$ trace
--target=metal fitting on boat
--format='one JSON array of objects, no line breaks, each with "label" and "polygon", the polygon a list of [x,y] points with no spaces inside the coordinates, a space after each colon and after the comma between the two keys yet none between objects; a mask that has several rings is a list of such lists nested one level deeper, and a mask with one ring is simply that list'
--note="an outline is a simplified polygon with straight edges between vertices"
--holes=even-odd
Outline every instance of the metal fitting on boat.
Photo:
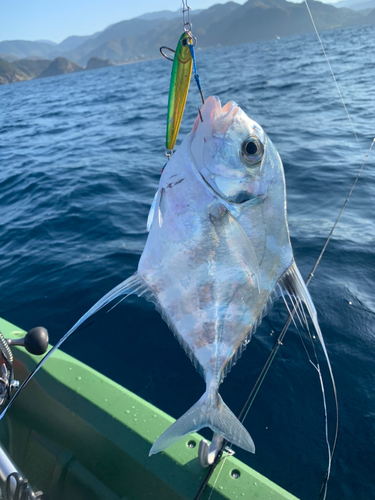
[{"label": "metal fitting on boat", "polygon": [[222,436],[218,434],[214,433],[212,441],[210,445],[206,440],[202,439],[199,444],[198,455],[199,462],[201,467],[205,468],[213,464],[220,450],[224,440]]}]

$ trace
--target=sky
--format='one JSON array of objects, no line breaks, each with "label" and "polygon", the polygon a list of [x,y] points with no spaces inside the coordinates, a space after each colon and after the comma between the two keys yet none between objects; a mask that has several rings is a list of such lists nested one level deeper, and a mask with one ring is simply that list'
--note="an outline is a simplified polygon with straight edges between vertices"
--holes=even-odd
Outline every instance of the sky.
[{"label": "sky", "polygon": [[[181,0],[54,0],[0,0],[0,41],[7,40],[50,40],[58,43],[72,35],[90,35],[105,28],[109,25],[123,20],[133,18],[145,13],[166,10],[177,11],[181,5]],[[189,0],[192,16],[194,15],[194,9],[203,9],[218,3],[226,3],[227,0]],[[234,0],[242,4],[247,0]]]},{"label": "sky", "polygon": [[[126,19],[130,19],[145,13],[166,10],[177,11],[181,5],[181,0],[54,0],[0,0],[0,41],[7,40],[50,40],[58,43],[69,36],[74,35],[90,35],[105,28],[109,25]],[[190,0],[189,5],[193,8],[206,8],[216,3],[225,3],[224,1],[206,0]],[[245,0],[239,0],[239,3],[245,3]]]}]

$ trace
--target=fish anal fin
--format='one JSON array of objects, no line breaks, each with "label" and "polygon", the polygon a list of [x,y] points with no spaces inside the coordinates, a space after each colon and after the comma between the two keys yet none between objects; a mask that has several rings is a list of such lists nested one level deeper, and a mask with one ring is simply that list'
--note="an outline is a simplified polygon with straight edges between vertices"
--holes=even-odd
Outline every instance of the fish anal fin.
[{"label": "fish anal fin", "polygon": [[167,325],[172,332],[178,342],[183,349],[193,365],[199,374],[204,378],[205,378],[204,370],[195,355],[193,350],[190,346],[185,340],[179,333],[174,322],[173,321],[166,310],[162,307],[158,301],[151,298],[149,300],[155,303],[155,308]]},{"label": "fish anal fin", "polygon": [[12,405],[15,399],[20,393],[26,385],[36,373],[56,350],[60,347],[65,340],[71,335],[89,318],[111,302],[120,297],[124,298],[129,295],[134,294],[140,297],[142,296],[147,300],[154,302],[156,302],[156,299],[152,291],[141,277],[136,273],[115,287],[92,306],[73,326],[48,352],[38,364],[34,370],[23,382],[7,406],[0,415],[0,421],[7,411]]}]

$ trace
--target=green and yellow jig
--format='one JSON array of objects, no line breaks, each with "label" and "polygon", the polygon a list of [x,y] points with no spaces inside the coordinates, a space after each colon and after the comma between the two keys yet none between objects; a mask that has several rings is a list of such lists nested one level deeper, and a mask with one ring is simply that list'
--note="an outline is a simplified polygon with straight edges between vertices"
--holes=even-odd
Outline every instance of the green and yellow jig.
[{"label": "green and yellow jig", "polygon": [[178,42],[174,56],[170,84],[168,107],[166,137],[166,146],[167,150],[173,151],[176,142],[184,111],[189,88],[193,65],[193,59],[190,47],[194,44],[193,39],[189,32],[184,31]]},{"label": "green and yellow jig", "polygon": [[[169,160],[173,153],[181,123],[185,107],[191,79],[192,69],[194,72],[194,77],[198,87],[203,105],[204,99],[196,64],[194,48],[196,40],[192,33],[192,24],[190,21],[190,8],[187,3],[187,0],[182,0],[183,7],[182,11],[183,15],[183,26],[184,31],[180,37],[175,51],[167,47],[161,47],[160,51],[163,56],[173,62],[170,83],[167,118],[166,139],[166,155]],[[163,48],[175,53],[172,61],[163,51]]]}]

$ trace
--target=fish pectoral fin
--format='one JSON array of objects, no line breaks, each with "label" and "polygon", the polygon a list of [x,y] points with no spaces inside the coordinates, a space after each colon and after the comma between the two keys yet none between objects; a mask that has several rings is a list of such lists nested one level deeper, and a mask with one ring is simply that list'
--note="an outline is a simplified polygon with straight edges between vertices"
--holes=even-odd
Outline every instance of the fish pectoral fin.
[{"label": "fish pectoral fin", "polygon": [[216,398],[212,398],[207,391],[195,405],[191,408],[173,424],[159,437],[150,450],[149,455],[155,454],[165,449],[191,433],[196,432],[205,427],[211,428],[214,433],[218,434],[231,443],[253,453],[255,452],[255,445],[249,433],[237,418],[223,401],[219,394]]},{"label": "fish pectoral fin", "polygon": [[213,209],[210,213],[210,219],[215,229],[218,238],[221,245],[225,245],[227,247],[228,251],[245,262],[250,270],[253,279],[260,293],[260,270],[258,260],[252,244],[249,238],[237,220],[225,206],[220,204]]},{"label": "fish pectoral fin", "polygon": [[155,194],[150,208],[147,220],[147,230],[149,233],[153,222],[155,212],[155,208],[157,205],[157,200],[159,193],[159,189],[158,189]]}]

